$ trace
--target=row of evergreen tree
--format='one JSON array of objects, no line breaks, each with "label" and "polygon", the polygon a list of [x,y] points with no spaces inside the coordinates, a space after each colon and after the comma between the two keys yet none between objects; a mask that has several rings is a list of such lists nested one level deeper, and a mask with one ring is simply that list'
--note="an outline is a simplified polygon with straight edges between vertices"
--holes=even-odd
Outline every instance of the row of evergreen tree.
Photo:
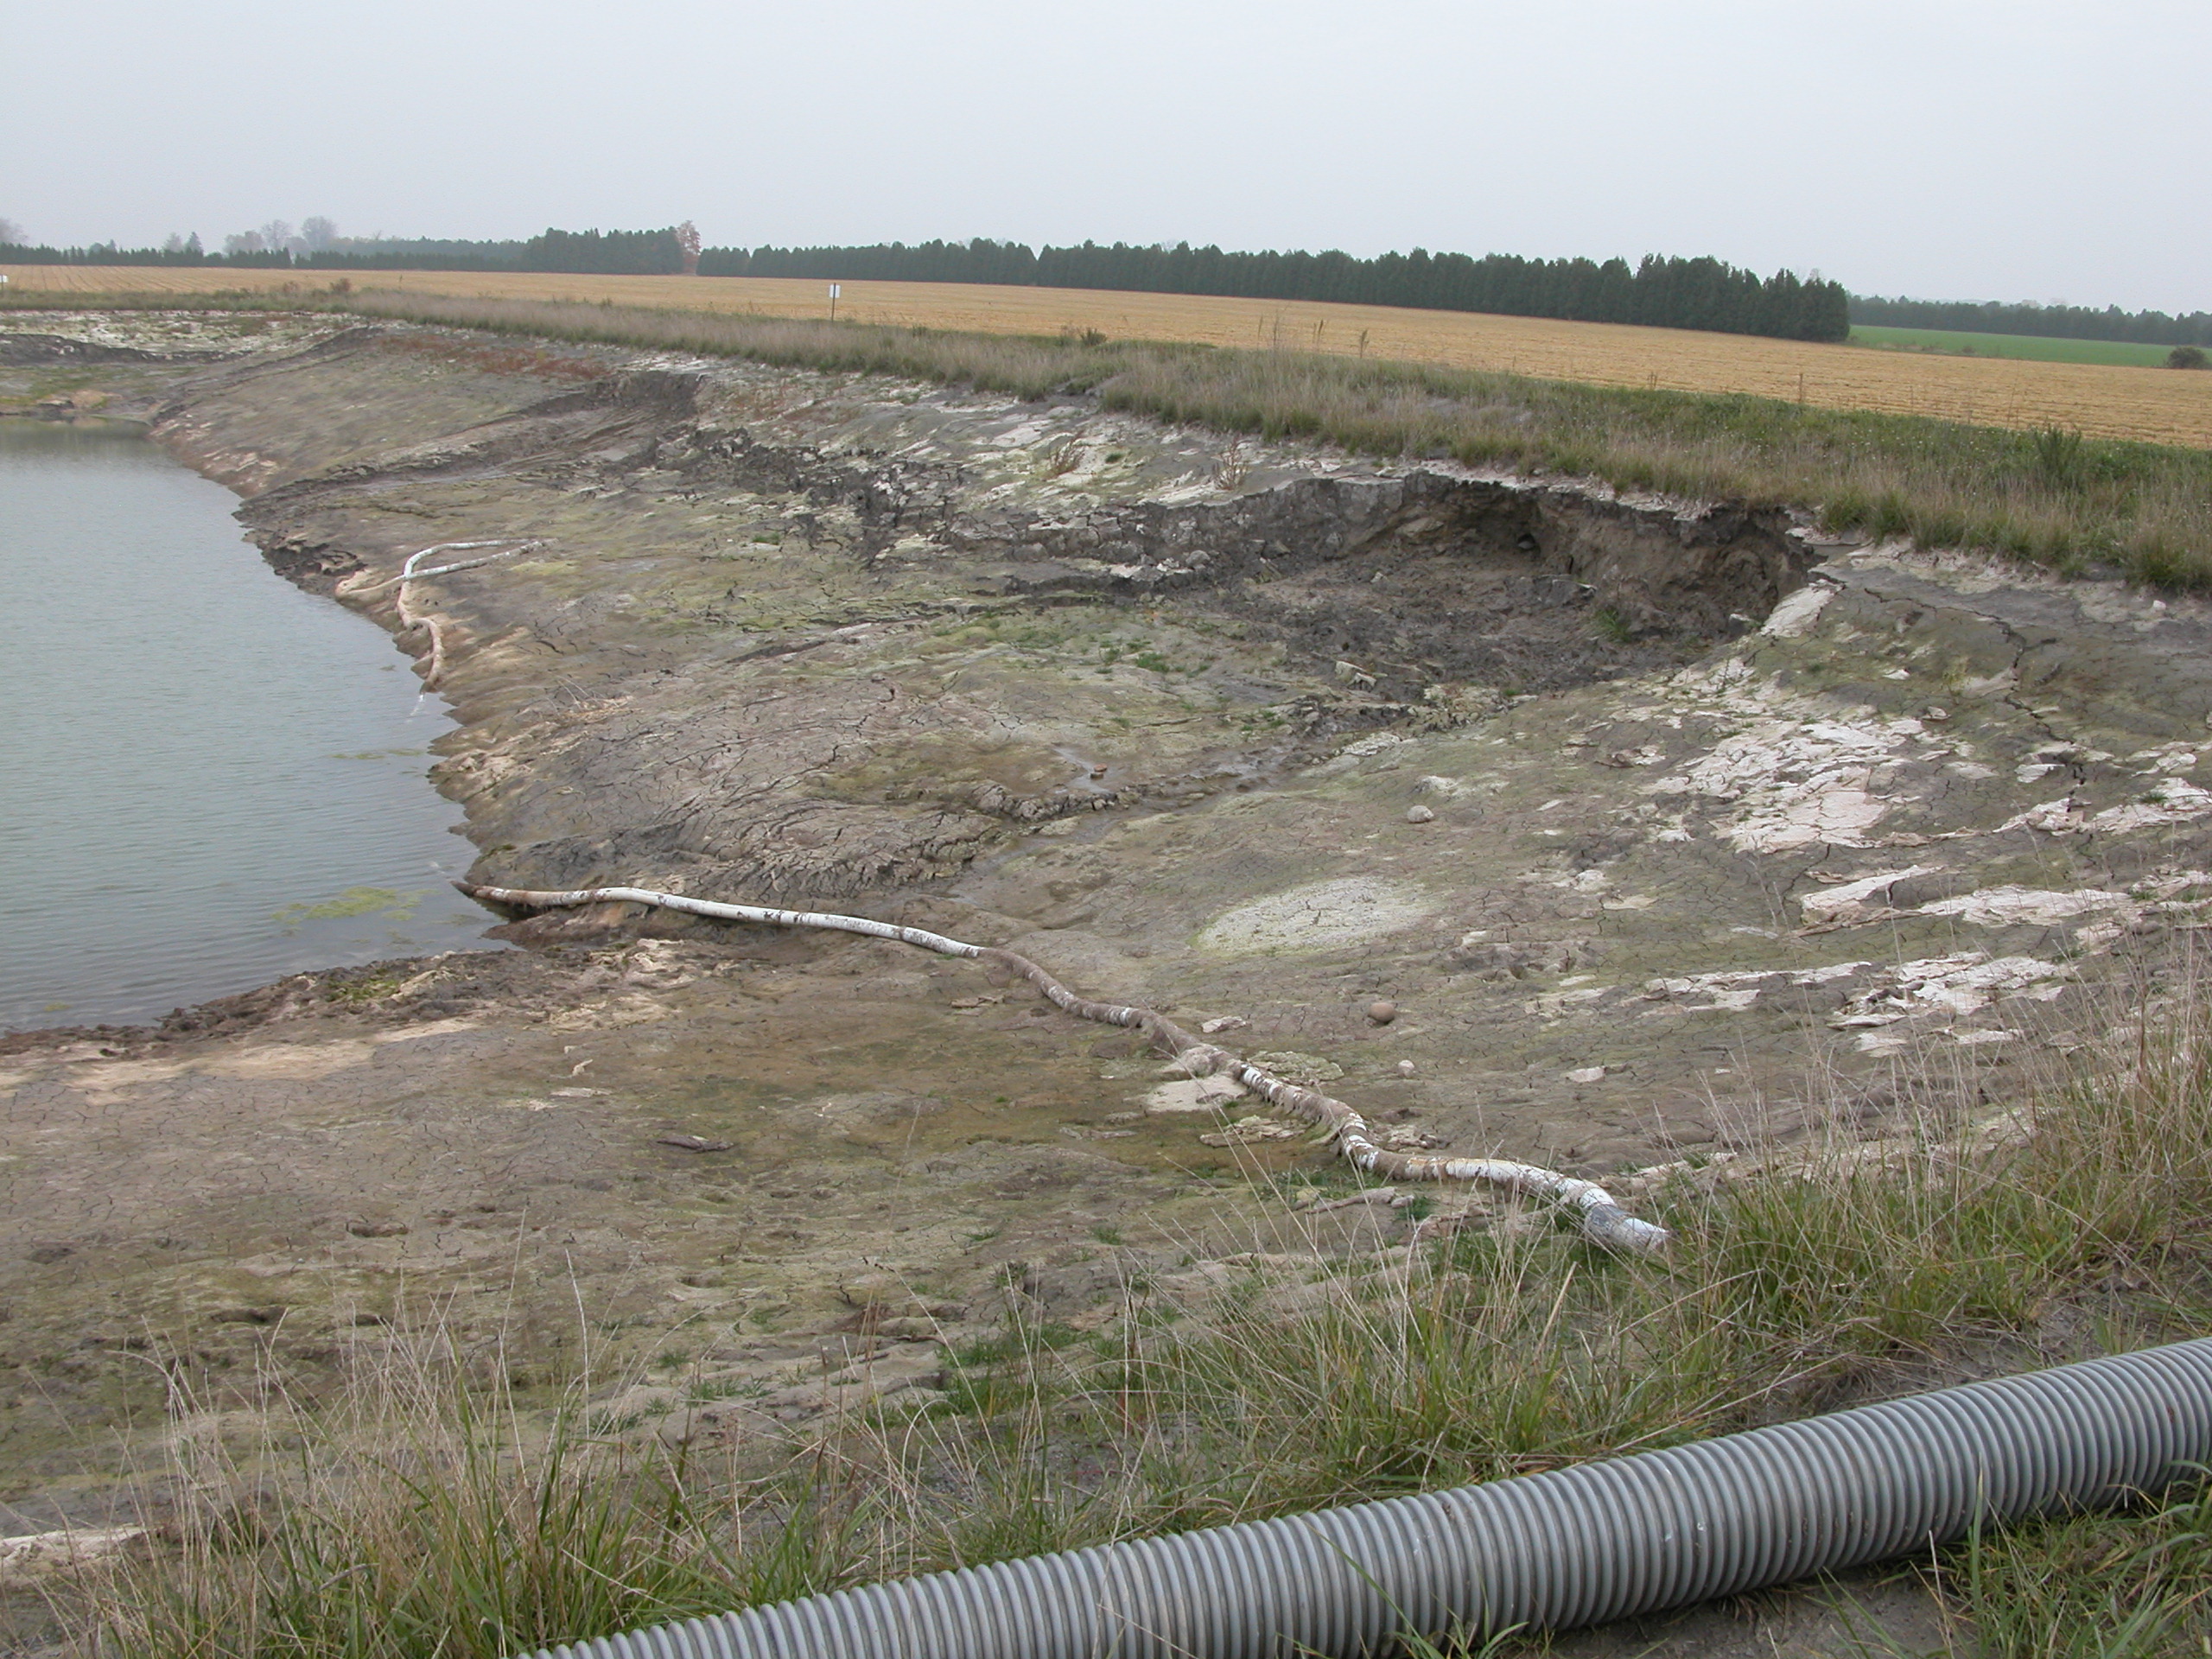
[{"label": "row of evergreen tree", "polygon": [[2155,310],[2126,313],[2115,307],[2101,309],[2062,304],[1942,302],[1853,296],[1850,305],[1851,321],[1859,324],[2044,337],[2126,341],[2177,346],[2212,346],[2212,313],[2202,311],[2177,315]]},{"label": "row of evergreen tree", "polygon": [[987,240],[836,247],[701,249],[690,225],[645,232],[548,230],[525,240],[350,238],[330,234],[287,248],[257,246],[261,237],[232,238],[225,252],[207,251],[197,237],[171,238],[162,248],[124,249],[111,242],[65,249],[0,240],[0,264],[223,266],[264,269],[524,270],[599,274],[677,274],[963,283],[1128,290],[1294,301],[1324,301],[1638,324],[1819,340],[1845,340],[1853,323],[2180,346],[2212,346],[2212,313],[2128,312],[2064,305],[1953,302],[1847,295],[1839,283],[1783,271],[1767,279],[1716,259],[1647,257],[1639,263],[1412,252],[1362,259],[1340,252],[1230,252],[1215,246],[1042,246]]},{"label": "row of evergreen tree", "polygon": [[321,248],[203,251],[196,237],[161,248],[124,250],[111,243],[67,249],[0,245],[0,264],[224,265],[266,269],[527,270],[602,274],[673,274],[694,268],[704,275],[972,283],[1173,293],[1294,301],[1325,301],[1639,324],[1828,341],[1847,337],[1849,299],[1840,284],[1784,271],[1766,279],[1716,259],[1648,257],[1633,268],[1626,262],[1411,252],[1362,259],[1340,252],[1226,252],[1216,246],[1029,246],[990,241],[794,249],[698,249],[696,234],[687,226],[644,232],[547,231],[525,241],[455,241],[332,238]]},{"label": "row of evergreen tree", "polygon": [[0,242],[0,264],[35,265],[149,266],[229,264],[257,268],[276,266],[289,267],[293,262],[289,254],[258,254],[232,257],[205,251],[196,233],[189,238],[171,237],[168,247],[124,248],[113,241],[65,248],[18,242]]},{"label": "row of evergreen tree", "polygon": [[111,242],[68,248],[0,243],[0,264],[213,266],[256,269],[523,270],[595,274],[674,274],[683,272],[696,249],[687,245],[683,226],[655,231],[570,232],[552,228],[526,240],[473,241],[339,238],[323,248],[207,251],[197,236],[171,238],[163,248],[124,249]]},{"label": "row of evergreen tree", "polygon": [[1840,284],[1783,271],[1766,279],[1714,258],[1646,257],[1633,268],[1624,259],[1529,259],[1510,255],[1433,254],[1421,249],[1363,260],[1342,252],[1226,252],[1218,247],[1098,245],[1040,248],[978,239],[971,242],[794,249],[708,249],[699,260],[702,275],[981,283],[1369,304],[1639,324],[1818,340],[1840,340],[1849,334],[1848,296]]}]

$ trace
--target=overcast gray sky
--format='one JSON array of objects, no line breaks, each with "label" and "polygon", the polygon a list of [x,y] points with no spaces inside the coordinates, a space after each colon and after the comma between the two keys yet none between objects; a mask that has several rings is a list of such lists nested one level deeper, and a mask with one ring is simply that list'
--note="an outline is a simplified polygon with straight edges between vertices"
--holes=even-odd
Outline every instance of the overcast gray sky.
[{"label": "overcast gray sky", "polygon": [[0,213],[54,244],[198,231],[208,242],[270,219],[328,215],[347,233],[514,238],[546,227],[650,227],[692,218],[711,245],[969,238],[1147,242],[1564,254],[1711,253],[1758,270],[1816,268],[1859,291],[2212,309],[2205,163],[2212,155],[2212,7],[2203,0],[1370,0],[1360,5],[1234,0],[850,0],[813,4],[730,0],[394,0],[343,5],[302,0],[0,0]]}]

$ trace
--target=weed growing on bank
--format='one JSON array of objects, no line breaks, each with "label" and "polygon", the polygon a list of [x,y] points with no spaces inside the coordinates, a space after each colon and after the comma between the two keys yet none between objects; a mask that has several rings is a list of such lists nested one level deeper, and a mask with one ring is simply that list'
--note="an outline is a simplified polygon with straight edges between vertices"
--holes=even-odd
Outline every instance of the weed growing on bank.
[{"label": "weed growing on bank", "polygon": [[[1297,1220],[1198,1287],[1129,1276],[1113,1316],[1077,1329],[1015,1314],[1000,1338],[950,1358],[939,1400],[919,1412],[897,1404],[719,1444],[665,1445],[652,1423],[594,1430],[583,1384],[555,1412],[476,1386],[434,1331],[380,1346],[337,1404],[272,1414],[254,1445],[202,1440],[218,1422],[180,1400],[173,1489],[186,1496],[160,1549],[102,1580],[78,1616],[86,1651],[162,1659],[478,1659],[883,1577],[1498,1478],[1814,1412],[1945,1379],[1954,1366],[2041,1363],[2192,1334],[2212,1312],[2212,1014],[2188,983],[2152,996],[2149,1031],[2008,1114],[1964,1118],[1932,1062],[1917,1080],[1926,1102],[1915,1133],[1733,1173],[1717,1165],[1658,1189],[1676,1245],[1664,1260],[1616,1260],[1530,1217],[1393,1250],[1321,1262],[1292,1249]],[[2212,1555],[2204,1513],[2187,1494],[2144,1516],[2088,1516],[1968,1541],[1921,1568],[1960,1623],[1958,1651],[1996,1655],[2196,1653],[2212,1631]]]},{"label": "weed growing on bank", "polygon": [[681,1463],[524,1407],[507,1386],[475,1387],[449,1333],[432,1322],[363,1352],[338,1398],[318,1406],[283,1399],[240,1436],[237,1416],[188,1397],[173,1402],[172,1467],[160,1471],[181,1496],[177,1515],[157,1529],[158,1548],[97,1585],[88,1605],[66,1609],[86,1654],[185,1659],[238,1656],[366,1659],[372,1655],[497,1659],[548,1642],[801,1592],[835,1570],[836,1531],[791,1525],[759,1543],[732,1526],[728,1490],[690,1479]]},{"label": "weed growing on bank", "polygon": [[2025,433],[1916,416],[1825,410],[1770,398],[1596,386],[1283,349],[1250,350],[1104,340],[1093,331],[1052,337],[1002,336],[588,303],[305,290],[212,296],[0,296],[1,309],[322,309],[569,341],[737,357],[772,365],[964,385],[1028,398],[1095,393],[1109,408],[1238,433],[1329,442],[1361,454],[1595,478],[1618,488],[1765,505],[1815,506],[1827,527],[2012,556],[2071,575],[2102,566],[2167,588],[2212,590],[2212,452],[2082,436],[2063,427]]}]

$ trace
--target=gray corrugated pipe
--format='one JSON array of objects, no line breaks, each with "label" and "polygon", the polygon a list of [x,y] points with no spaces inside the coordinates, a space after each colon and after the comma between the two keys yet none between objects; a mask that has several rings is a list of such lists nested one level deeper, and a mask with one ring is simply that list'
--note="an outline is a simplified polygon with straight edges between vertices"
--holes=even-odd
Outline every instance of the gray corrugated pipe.
[{"label": "gray corrugated pipe", "polygon": [[1675,1447],[1432,1494],[924,1575],[552,1649],[537,1659],[1275,1659],[1304,1653],[1338,1659],[1376,1652],[1405,1627],[1430,1637],[1590,1625],[1897,1556],[1965,1535],[1971,1524],[2108,1504],[2159,1489],[2212,1456],[2212,1338],[1953,1389]]}]

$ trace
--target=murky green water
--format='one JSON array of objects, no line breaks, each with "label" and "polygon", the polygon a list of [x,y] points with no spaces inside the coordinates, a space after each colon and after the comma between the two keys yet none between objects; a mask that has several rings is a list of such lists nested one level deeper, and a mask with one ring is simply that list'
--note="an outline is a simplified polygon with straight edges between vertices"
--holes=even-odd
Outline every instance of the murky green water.
[{"label": "murky green water", "polygon": [[469,844],[447,831],[461,815],[426,782],[427,746],[451,724],[379,628],[277,578],[238,531],[230,493],[177,465],[142,438],[0,420],[0,889],[7,895],[0,948],[0,1028],[144,1020],[183,1004],[250,988],[294,970],[472,945],[489,918],[443,885],[470,861]]}]

